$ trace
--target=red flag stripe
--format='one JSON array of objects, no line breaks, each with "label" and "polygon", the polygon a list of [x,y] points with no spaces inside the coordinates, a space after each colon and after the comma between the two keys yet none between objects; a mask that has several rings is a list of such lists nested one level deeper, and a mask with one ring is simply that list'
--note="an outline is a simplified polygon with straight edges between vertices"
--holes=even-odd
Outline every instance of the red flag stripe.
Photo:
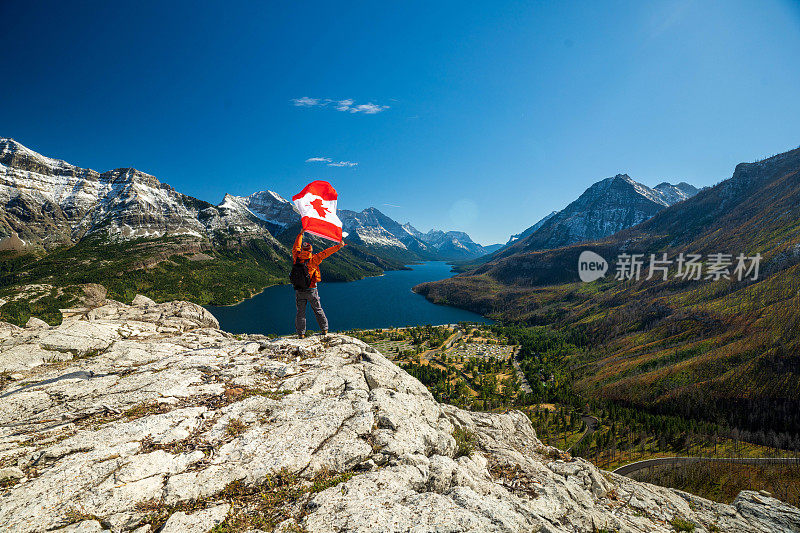
[{"label": "red flag stripe", "polygon": [[310,183],[299,193],[292,197],[293,201],[298,199],[309,193],[320,197],[326,201],[330,201],[337,200],[338,196],[337,193],[330,183],[321,180],[317,180]]},{"label": "red flag stripe", "polygon": [[302,222],[303,230],[318,236],[321,237],[338,242],[342,241],[342,228],[334,224],[320,219],[309,217],[302,217]]}]

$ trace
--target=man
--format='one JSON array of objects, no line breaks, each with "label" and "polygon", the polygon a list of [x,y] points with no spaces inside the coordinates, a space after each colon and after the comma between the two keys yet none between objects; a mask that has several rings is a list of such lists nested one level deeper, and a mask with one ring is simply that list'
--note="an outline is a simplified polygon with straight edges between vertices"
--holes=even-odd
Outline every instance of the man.
[{"label": "man", "polygon": [[319,253],[313,254],[312,246],[309,242],[303,243],[303,233],[302,230],[295,240],[292,252],[294,264],[301,262],[307,265],[309,284],[307,290],[296,288],[296,315],[295,324],[297,333],[300,339],[305,338],[306,328],[306,303],[310,304],[323,335],[328,333],[328,321],[321,306],[317,287],[317,283],[321,281],[321,274],[319,268],[320,262],[346,245],[342,242],[326,249]]}]

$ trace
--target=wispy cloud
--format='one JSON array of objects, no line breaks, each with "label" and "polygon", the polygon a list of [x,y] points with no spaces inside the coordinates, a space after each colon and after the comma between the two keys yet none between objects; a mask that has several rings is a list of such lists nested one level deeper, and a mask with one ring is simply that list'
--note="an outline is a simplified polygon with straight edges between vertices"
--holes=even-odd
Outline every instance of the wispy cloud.
[{"label": "wispy cloud", "polygon": [[342,99],[340,100],[313,98],[305,96],[300,98],[291,99],[292,104],[297,107],[316,108],[322,108],[331,107],[340,112],[347,112],[353,114],[376,114],[390,108],[390,106],[377,104],[370,102],[363,104],[358,104],[352,99]]},{"label": "wispy cloud", "polygon": [[335,161],[329,157],[317,156],[306,159],[306,163],[324,163],[330,167],[354,167],[358,166],[358,162],[348,161],[340,160],[342,161]]},{"label": "wispy cloud", "polygon": [[381,205],[394,208],[402,208],[402,206],[397,205],[388,203],[384,203]]},{"label": "wispy cloud", "polygon": [[383,111],[390,108],[386,105],[377,105],[370,102],[370,103],[353,106],[349,108],[349,113],[354,113],[375,114]]},{"label": "wispy cloud", "polygon": [[323,105],[319,99],[307,97],[303,97],[291,100],[294,105],[300,107],[313,107]]},{"label": "wispy cloud", "polygon": [[341,111],[346,111],[350,109],[350,108],[354,103],[355,102],[351,99],[344,99],[346,100],[341,100],[336,103],[336,110]]}]

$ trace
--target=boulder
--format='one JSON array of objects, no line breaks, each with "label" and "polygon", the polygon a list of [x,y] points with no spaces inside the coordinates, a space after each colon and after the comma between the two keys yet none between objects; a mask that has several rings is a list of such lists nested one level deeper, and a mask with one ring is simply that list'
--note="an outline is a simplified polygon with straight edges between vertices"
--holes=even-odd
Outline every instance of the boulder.
[{"label": "boulder", "polygon": [[15,325],[7,322],[0,321],[0,340],[8,338],[16,335],[22,331],[22,329]]},{"label": "boulder", "polygon": [[106,302],[107,290],[103,285],[95,283],[90,283],[83,286],[83,293],[82,304],[88,308],[92,308],[100,306]]},{"label": "boulder", "polygon": [[34,317],[30,317],[25,326],[28,329],[45,329],[51,327],[46,322],[38,318]]},{"label": "boulder", "polygon": [[157,305],[153,300],[142,295],[136,295],[133,300],[132,303],[133,306],[142,307],[147,307]]},{"label": "boulder", "polygon": [[24,477],[24,473],[20,469],[16,467],[7,467],[5,468],[0,468],[0,482],[7,482],[10,480],[15,480],[20,479]]}]

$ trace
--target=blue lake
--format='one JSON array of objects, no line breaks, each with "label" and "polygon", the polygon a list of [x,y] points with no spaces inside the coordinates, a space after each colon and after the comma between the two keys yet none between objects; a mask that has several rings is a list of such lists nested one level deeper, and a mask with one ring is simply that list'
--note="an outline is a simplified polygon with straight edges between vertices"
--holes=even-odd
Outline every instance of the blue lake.
[{"label": "blue lake", "polygon": [[[428,262],[411,266],[411,270],[387,272],[383,275],[352,282],[332,283],[323,282],[318,285],[321,302],[328,318],[331,332],[352,329],[368,329],[417,325],[438,325],[465,321],[487,323],[493,322],[475,313],[451,307],[432,304],[423,297],[412,292],[411,288],[419,283],[447,278],[453,275],[450,271],[450,266],[443,262]],[[294,290],[290,285],[271,286],[254,297],[234,306],[216,307],[212,306],[206,307],[219,321],[222,329],[234,333],[293,334],[295,309]],[[307,311],[307,323],[310,332],[319,329],[309,307]]]}]

